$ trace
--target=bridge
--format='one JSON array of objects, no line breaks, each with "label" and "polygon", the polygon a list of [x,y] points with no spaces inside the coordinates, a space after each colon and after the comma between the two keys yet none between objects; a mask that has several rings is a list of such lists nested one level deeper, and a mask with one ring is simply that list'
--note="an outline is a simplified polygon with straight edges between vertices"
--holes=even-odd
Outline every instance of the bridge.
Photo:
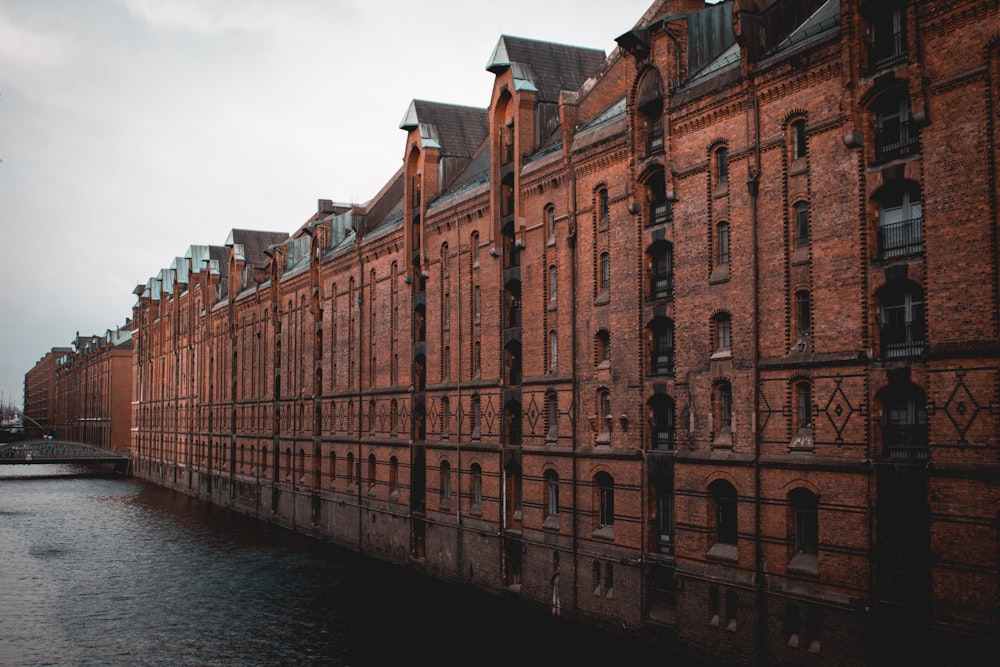
[{"label": "bridge", "polygon": [[130,454],[127,452],[108,450],[77,442],[64,440],[36,439],[0,444],[0,465],[51,464],[101,465],[106,464],[113,465],[116,472],[122,474],[129,474]]}]

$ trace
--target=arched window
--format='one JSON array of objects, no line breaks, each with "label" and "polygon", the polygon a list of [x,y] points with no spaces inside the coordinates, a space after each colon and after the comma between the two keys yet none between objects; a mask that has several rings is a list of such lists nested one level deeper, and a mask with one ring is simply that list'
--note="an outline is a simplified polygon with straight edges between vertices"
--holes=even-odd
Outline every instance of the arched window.
[{"label": "arched window", "polygon": [[598,331],[595,337],[595,364],[599,366],[605,366],[610,365],[611,348],[610,347],[610,333],[605,329]]},{"label": "arched window", "polygon": [[597,493],[596,502],[597,531],[611,529],[611,536],[613,536],[613,531],[615,520],[614,487],[614,479],[607,473],[602,471],[596,474],[593,481]]},{"label": "arched window", "polygon": [[376,459],[373,453],[368,456],[367,475],[367,486],[370,491],[374,490],[376,483]]},{"label": "arched window", "polygon": [[545,221],[548,242],[553,245],[556,240],[556,234],[557,230],[556,223],[556,216],[554,206],[550,205],[545,208],[543,216]]},{"label": "arched window", "polygon": [[672,245],[665,241],[658,241],[651,245],[648,251],[650,264],[650,278],[649,293],[652,298],[657,299],[668,298],[672,295],[673,285],[673,262]]},{"label": "arched window", "polygon": [[811,299],[809,290],[797,290],[795,293],[795,324],[796,334],[799,339],[805,339],[810,335],[811,327]]},{"label": "arched window", "polygon": [[717,224],[716,229],[716,258],[718,266],[728,265],[730,258],[730,228],[728,222],[722,221]]},{"label": "arched window", "polygon": [[732,337],[731,316],[727,313],[718,313],[713,317],[712,324],[714,343],[714,353],[730,352],[732,345]]},{"label": "arched window", "polygon": [[471,467],[472,487],[471,497],[472,507],[471,509],[475,511],[481,511],[481,507],[483,495],[483,479],[481,466],[477,463],[473,463]]},{"label": "arched window", "polygon": [[392,456],[389,462],[389,500],[395,500],[398,498],[398,457]]},{"label": "arched window", "polygon": [[674,403],[670,398],[664,395],[657,395],[648,400],[648,408],[650,416],[651,430],[652,439],[651,444],[652,449],[670,450],[674,448],[675,433],[674,414]]},{"label": "arched window", "polygon": [[558,271],[556,265],[549,265],[548,272],[548,295],[549,307],[555,307],[557,303],[558,293]]},{"label": "arched window", "polygon": [[545,479],[545,510],[546,518],[555,517],[559,514],[559,474],[554,470],[550,469],[545,471],[544,477]]},{"label": "arched window", "polygon": [[556,440],[558,436],[559,416],[558,395],[555,391],[551,391],[546,394],[545,400],[546,410],[545,416],[546,426],[546,440]]},{"label": "arched window", "polygon": [[446,460],[441,462],[440,467],[440,501],[442,509],[447,509],[450,504],[451,494],[451,470],[450,463]]},{"label": "arched window", "polygon": [[606,224],[609,218],[609,196],[607,188],[601,188],[598,193],[598,206],[599,220],[604,224]]},{"label": "arched window", "polygon": [[884,456],[891,459],[916,460],[925,460],[929,458],[927,422],[926,394],[917,386],[905,381],[892,382],[876,395],[882,406],[882,440]]},{"label": "arched window", "polygon": [[895,88],[881,95],[872,106],[876,126],[875,139],[875,157],[879,162],[915,153],[918,147],[918,136],[917,129],[911,118],[909,95],[905,88]]},{"label": "arched window", "polygon": [[716,187],[728,183],[729,164],[728,166],[728,148],[725,146],[720,146],[714,150],[714,157],[715,183]]},{"label": "arched window", "polygon": [[808,203],[804,201],[798,201],[793,207],[793,230],[794,242],[796,247],[802,247],[808,245],[810,236],[809,223],[809,210]]},{"label": "arched window", "polygon": [[640,133],[645,134],[645,155],[653,155],[664,151],[663,99],[661,79],[657,71],[651,69],[643,75],[638,87],[636,97],[637,123]]},{"label": "arched window", "polygon": [[880,334],[882,355],[887,358],[902,358],[922,355],[925,350],[925,332],[926,328],[923,293],[922,288],[916,283],[906,280],[899,280],[888,283],[875,294],[881,305],[881,329]]},{"label": "arched window", "polygon": [[549,332],[548,340],[549,354],[549,372],[556,372],[558,369],[558,336],[557,331],[553,330]]},{"label": "arched window", "polygon": [[479,249],[480,247],[479,232],[472,232],[470,239],[470,259],[472,268],[475,269],[479,267]]},{"label": "arched window", "polygon": [[606,291],[610,289],[611,275],[611,264],[610,255],[607,251],[600,254],[599,263],[599,290]]},{"label": "arched window", "polygon": [[648,326],[652,339],[650,365],[650,373],[656,375],[671,375],[674,371],[674,326],[672,320],[664,317],[655,317]]},{"label": "arched window", "polygon": [[789,544],[791,551],[790,568],[801,570],[815,574],[818,566],[818,497],[807,489],[797,488],[788,493],[789,521]]},{"label": "arched window", "polygon": [[793,160],[801,159],[807,157],[806,128],[806,120],[803,118],[795,118],[790,124],[791,152]]},{"label": "arched window", "polygon": [[714,523],[714,534],[715,544],[720,545],[736,546],[738,542],[738,517],[737,496],[736,489],[728,482],[724,480],[715,480],[709,487],[709,496],[711,504],[710,518]]},{"label": "arched window", "polygon": [[922,252],[924,248],[922,233],[922,200],[920,186],[910,181],[894,181],[879,190],[875,197],[878,204],[879,257],[883,259],[913,255]]},{"label": "arched window", "polygon": [[722,380],[714,388],[712,396],[713,405],[712,406],[714,445],[722,447],[732,447],[732,389],[730,383]]}]

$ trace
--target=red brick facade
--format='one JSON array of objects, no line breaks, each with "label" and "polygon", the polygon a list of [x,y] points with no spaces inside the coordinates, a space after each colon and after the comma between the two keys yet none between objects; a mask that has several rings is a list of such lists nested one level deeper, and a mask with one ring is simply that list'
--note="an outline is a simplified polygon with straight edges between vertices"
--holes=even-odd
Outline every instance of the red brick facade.
[{"label": "red brick facade", "polygon": [[589,621],[661,637],[732,663],[856,664],[934,646],[955,663],[974,662],[977,641],[998,637],[1000,308],[997,230],[997,98],[1000,93],[1000,11],[994,0],[952,2],[764,1],[714,4],[665,0],[654,4],[611,54],[502,36],[488,64],[495,77],[489,109],[413,101],[400,125],[406,136],[402,168],[368,204],[343,206],[321,199],[316,215],[291,234],[234,230],[223,246],[196,246],[137,290],[132,447],[138,475],[440,577],[518,596]]},{"label": "red brick facade", "polygon": [[50,434],[57,422],[56,413],[57,406],[55,385],[57,362],[72,352],[72,348],[66,348],[54,348],[40,359],[25,375],[24,402],[24,432],[27,437],[39,437]]}]

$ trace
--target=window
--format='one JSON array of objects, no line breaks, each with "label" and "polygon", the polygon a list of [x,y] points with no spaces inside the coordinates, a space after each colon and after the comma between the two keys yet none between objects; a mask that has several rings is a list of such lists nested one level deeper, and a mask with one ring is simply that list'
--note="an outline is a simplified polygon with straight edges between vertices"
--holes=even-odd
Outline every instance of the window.
[{"label": "window", "polygon": [[880,391],[877,396],[882,405],[882,435],[884,455],[890,459],[923,460],[929,459],[928,442],[926,396],[920,388],[908,382],[895,382]]},{"label": "window", "polygon": [[910,105],[907,91],[898,89],[883,94],[872,107],[875,114],[876,127],[875,146],[876,161],[888,160],[914,153],[918,148],[916,126],[911,122]]},{"label": "window", "polygon": [[792,552],[789,564],[790,568],[815,574],[818,567],[818,497],[807,489],[799,488],[791,491],[788,495],[791,533],[789,539]]},{"label": "window", "polygon": [[905,15],[902,7],[885,7],[894,3],[888,3],[870,3],[872,7],[877,7],[874,14],[870,17],[871,31],[870,67],[872,72],[893,66],[906,61],[907,55],[907,44],[905,28]]},{"label": "window", "polygon": [[555,211],[553,206],[547,206],[544,212],[544,216],[546,225],[548,241],[550,244],[554,244],[556,240],[556,218]]},{"label": "window", "polygon": [[672,208],[671,203],[667,195],[664,171],[658,170],[651,175],[646,181],[647,211],[647,220],[646,224],[650,226],[664,224],[672,222]]},{"label": "window", "polygon": [[545,497],[546,517],[556,517],[559,513],[559,477],[557,471],[549,469],[544,473],[546,493]]},{"label": "window", "polygon": [[398,425],[398,403],[396,399],[392,399],[390,403],[390,413],[389,418],[390,422],[389,425],[391,434],[394,435],[397,433]]},{"label": "window", "polygon": [[674,403],[670,398],[664,395],[657,395],[649,400],[648,405],[651,421],[652,448],[660,450],[672,450],[674,446],[675,431],[674,418]]},{"label": "window", "polygon": [[614,517],[614,482],[612,477],[606,472],[599,472],[594,478],[594,483],[597,490],[597,515],[598,523],[597,528],[599,532],[606,529],[611,529],[609,536],[613,537]]},{"label": "window", "polygon": [[889,185],[881,190],[877,196],[879,207],[878,215],[879,249],[879,258],[886,259],[915,254],[924,251],[922,235],[922,207],[920,187],[911,182],[902,182]]},{"label": "window", "polygon": [[656,317],[650,324],[652,339],[652,349],[650,373],[655,375],[674,374],[674,328],[673,323],[670,319],[662,317]]},{"label": "window", "polygon": [[441,433],[442,437],[448,437],[450,433],[450,419],[451,415],[450,406],[450,399],[447,397],[442,397],[441,402]]},{"label": "window", "polygon": [[481,344],[478,340],[474,342],[473,349],[473,356],[471,368],[473,377],[477,378],[481,376]]},{"label": "window", "polygon": [[725,352],[731,350],[731,316],[727,313],[719,313],[713,319],[715,339],[714,344],[716,353]]},{"label": "window", "polygon": [[481,403],[479,395],[474,395],[471,400],[471,414],[470,418],[471,422],[471,434],[473,438],[478,438],[480,434],[481,422]]},{"label": "window", "polygon": [[638,87],[636,96],[637,122],[641,133],[644,129],[646,155],[652,155],[662,153],[664,148],[663,103],[661,78],[656,70],[649,70],[643,76]]},{"label": "window", "polygon": [[[716,480],[709,486],[710,500],[712,505],[710,517],[714,520],[714,534],[715,544],[735,547],[738,541],[737,508],[737,494],[735,488],[728,482],[724,480]],[[735,557],[735,550],[730,554]]]},{"label": "window", "polygon": [[478,232],[472,232],[470,239],[470,255],[472,268],[478,268],[479,264],[479,236]]},{"label": "window", "polygon": [[374,454],[370,454],[368,458],[367,484],[369,491],[374,490],[376,483],[376,459]]},{"label": "window", "polygon": [[599,218],[602,223],[606,224],[609,218],[609,196],[606,188],[601,188],[598,193]]},{"label": "window", "polygon": [[335,486],[336,476],[336,453],[331,450],[329,454],[328,461],[328,475],[330,480],[329,483],[330,488],[333,488]]},{"label": "window", "polygon": [[558,396],[556,392],[552,391],[546,394],[546,440],[556,440],[558,435],[559,417]]},{"label": "window", "polygon": [[611,273],[610,253],[604,252],[600,254],[599,263],[599,289],[602,291],[606,291],[610,289]]},{"label": "window", "polygon": [[548,340],[549,344],[549,371],[555,373],[558,368],[558,337],[557,332],[554,330],[549,332]]},{"label": "window", "polygon": [[806,380],[801,380],[795,383],[794,388],[795,405],[793,430],[800,436],[806,432],[811,431],[812,423],[811,383]]},{"label": "window", "polygon": [[712,397],[713,401],[714,441],[715,446],[732,447],[732,392],[731,385],[727,382],[721,382],[716,386]]},{"label": "window", "polygon": [[922,290],[919,285],[910,281],[895,281],[888,284],[878,291],[876,296],[881,301],[881,351],[885,358],[902,358],[923,355],[925,348],[925,335],[926,323]]},{"label": "window", "polygon": [[595,358],[597,366],[606,366],[610,365],[610,356],[611,352],[610,343],[610,333],[606,330],[602,329],[595,335]]},{"label": "window", "polygon": [[558,273],[557,268],[554,264],[549,266],[548,271],[548,276],[549,306],[553,307],[557,304],[558,290]]},{"label": "window", "polygon": [[791,134],[792,156],[793,160],[806,158],[806,121],[802,118],[792,120],[791,127]]},{"label": "window", "polygon": [[659,240],[651,246],[649,251],[650,259],[650,295],[656,299],[667,298],[672,295],[673,281],[673,261],[671,244]]},{"label": "window", "polygon": [[795,292],[795,322],[796,334],[799,339],[807,338],[810,334],[811,322],[811,303],[810,292],[807,290],[799,290]]},{"label": "window", "polygon": [[669,480],[665,478],[659,478],[654,482],[655,504],[655,531],[658,551],[662,553],[671,553],[673,541],[673,497],[672,486]]},{"label": "window", "polygon": [[728,222],[723,221],[718,223],[716,229],[716,243],[717,241],[716,256],[718,265],[728,265],[730,258],[730,228]]},{"label": "window", "polygon": [[808,204],[803,201],[795,203],[793,212],[794,226],[794,241],[796,247],[802,247],[808,245],[809,241],[809,225]]},{"label": "window", "polygon": [[445,293],[443,298],[442,307],[442,327],[446,329],[450,326],[450,293]]},{"label": "window", "polygon": [[598,408],[598,419],[600,423],[597,425],[599,433],[598,438],[598,442],[608,443],[609,439],[612,419],[611,410],[610,392],[606,389],[601,388],[598,392],[597,396]]},{"label": "window", "polygon": [[440,469],[440,503],[442,509],[448,509],[450,504],[451,492],[451,474],[450,463],[446,460],[441,462]]},{"label": "window", "polygon": [[451,359],[450,346],[445,345],[441,357],[441,377],[442,381],[448,381],[450,378],[450,363]]},{"label": "window", "polygon": [[473,287],[473,310],[474,322],[478,324],[481,320],[482,305],[481,296],[481,289],[478,284]]},{"label": "window", "polygon": [[354,472],[354,456],[352,452],[349,452],[346,457],[345,464],[346,469],[345,474],[349,486],[353,486],[355,481]]},{"label": "window", "polygon": [[519,527],[522,516],[522,471],[519,465],[511,464],[506,467],[505,483],[506,489],[506,528]]},{"label": "window", "polygon": [[389,463],[389,496],[390,500],[395,500],[398,496],[398,488],[397,484],[398,474],[398,457],[392,456]]},{"label": "window", "polygon": [[472,491],[471,498],[473,509],[480,510],[482,502],[482,468],[477,462],[471,465],[472,487]]},{"label": "window", "polygon": [[715,181],[717,186],[724,184],[728,182],[728,151],[727,147],[723,146],[716,149],[715,154]]}]

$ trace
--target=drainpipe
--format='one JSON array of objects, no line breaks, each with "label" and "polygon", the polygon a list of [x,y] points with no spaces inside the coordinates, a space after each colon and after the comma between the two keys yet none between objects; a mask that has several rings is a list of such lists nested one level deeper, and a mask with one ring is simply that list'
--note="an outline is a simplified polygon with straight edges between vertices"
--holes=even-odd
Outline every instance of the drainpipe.
[{"label": "drainpipe", "polygon": [[[461,514],[462,496],[462,462],[461,455],[462,433],[460,424],[456,434],[456,499],[455,503],[456,533],[456,579],[462,576],[462,518]],[[456,369],[457,376],[456,387],[456,404],[461,406],[461,393],[463,346],[462,325],[464,321],[462,305],[463,301],[461,292],[459,292],[457,301],[458,317],[458,343],[459,359]],[[463,285],[461,268],[463,263],[457,258],[457,285]],[[459,252],[456,254],[461,258],[461,236],[457,244]],[[473,284],[472,277],[470,270],[470,285]],[[449,432],[450,430],[450,415],[446,415],[449,420]],[[449,401],[449,414],[451,409]],[[450,358],[448,362],[450,368]]]},{"label": "drainpipe", "polygon": [[364,554],[363,543],[363,520],[361,471],[362,467],[362,435],[364,402],[361,395],[363,376],[363,363],[365,355],[361,354],[364,344],[364,315],[362,308],[364,301],[365,276],[364,263],[360,245],[360,233],[355,240],[357,252],[357,264],[359,273],[358,288],[358,296],[355,301],[358,315],[358,340],[357,381],[358,417],[356,435],[357,433],[357,454],[354,471],[358,511],[357,525],[358,529],[358,551]]},{"label": "drainpipe", "polygon": [[[567,244],[571,252],[571,293],[573,297],[571,301],[571,348],[574,357],[571,371],[572,401],[572,406],[578,406],[579,394],[577,378],[577,364],[576,360],[578,320],[577,313],[577,272],[578,268],[576,248],[577,224],[577,181],[575,168],[571,161],[569,165],[570,185],[570,205],[569,218],[570,226]],[[579,609],[579,575],[580,565],[578,561],[578,528],[579,518],[578,513],[577,424],[573,424],[572,451],[571,455],[572,469],[571,483],[573,508],[572,535],[573,568],[573,606],[575,614]],[[578,414],[583,414],[578,410]]]},{"label": "drainpipe", "polygon": [[752,399],[751,428],[754,445],[754,506],[755,588],[757,612],[757,661],[759,665],[766,665],[767,619],[768,619],[765,580],[764,558],[762,538],[762,507],[761,438],[758,426],[760,370],[759,313],[760,308],[759,287],[759,252],[758,233],[759,191],[761,167],[759,101],[752,66],[747,75],[748,92],[751,97],[752,119],[748,119],[747,138],[753,147],[753,166],[748,165],[748,177],[747,184],[751,205],[752,260],[753,264],[751,289],[753,296],[752,321]]}]

